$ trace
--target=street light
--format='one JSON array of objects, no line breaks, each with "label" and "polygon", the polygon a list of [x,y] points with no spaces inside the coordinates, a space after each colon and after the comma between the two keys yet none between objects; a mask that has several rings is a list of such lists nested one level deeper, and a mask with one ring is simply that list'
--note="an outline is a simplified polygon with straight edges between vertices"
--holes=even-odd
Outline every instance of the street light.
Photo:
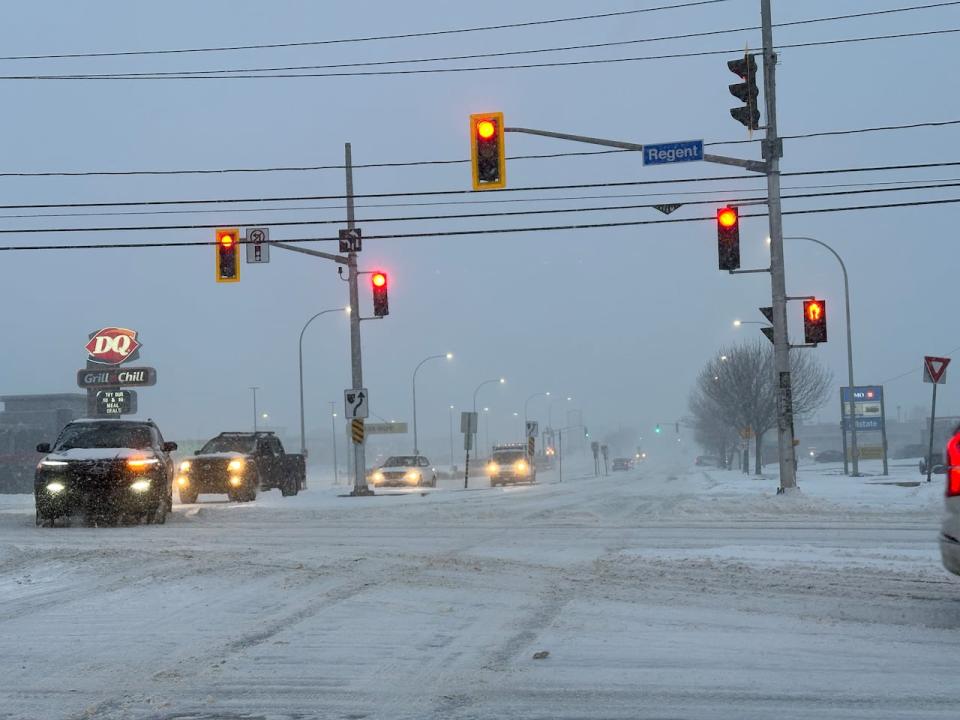
[{"label": "street light", "polygon": [[735,319],[732,323],[734,327],[738,328],[743,325],[750,325],[754,324],[763,325],[768,325],[768,322],[758,321],[743,321],[739,319]]},{"label": "street light", "polygon": [[453,360],[453,354],[448,352],[444,354],[432,355],[425,358],[416,366],[413,372],[412,382],[413,394],[413,423],[414,445],[414,456],[419,455],[418,443],[417,422],[416,382],[417,373],[422,365],[431,360],[436,359],[442,359]]},{"label": "street light", "polygon": [[[475,389],[473,393],[472,412],[477,413],[477,395],[480,389],[487,385],[497,383],[501,384],[501,385],[506,383],[506,379],[503,377],[482,381]],[[474,444],[475,446],[478,438],[478,433],[474,432]]]},{"label": "street light", "polygon": [[528,421],[528,405],[531,400],[541,396],[549,397],[552,394],[548,391],[543,392],[537,392],[533,394],[526,399],[524,403],[524,432],[526,432],[527,423]]},{"label": "street light", "polygon": [[830,252],[839,263],[843,274],[845,302],[848,378],[848,382],[850,389],[851,417],[851,440],[852,476],[859,476],[858,455],[859,454],[855,412],[853,412],[854,372],[852,345],[852,336],[849,287],[847,269],[840,255],[830,246],[824,242],[814,238],[797,236],[798,237],[785,237],[784,240],[805,240],[820,245]]},{"label": "street light", "polygon": [[[556,399],[552,399],[548,404],[548,425],[551,429],[553,428],[552,423],[552,406]],[[568,403],[573,399],[570,395],[565,398]]]},{"label": "street light", "polygon": [[335,312],[343,312],[350,313],[351,309],[348,305],[346,308],[335,308],[322,311],[315,314],[306,322],[301,331],[299,338],[299,383],[300,417],[301,453],[306,457],[307,451],[305,443],[304,397],[303,382],[303,357],[302,346],[304,334],[309,325],[317,318],[323,315]]}]

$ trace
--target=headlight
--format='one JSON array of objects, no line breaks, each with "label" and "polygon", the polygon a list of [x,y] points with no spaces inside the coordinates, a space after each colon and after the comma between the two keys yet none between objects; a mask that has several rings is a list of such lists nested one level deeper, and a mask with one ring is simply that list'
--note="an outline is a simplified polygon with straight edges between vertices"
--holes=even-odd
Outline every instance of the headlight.
[{"label": "headlight", "polygon": [[420,472],[411,470],[405,474],[405,479],[409,481],[419,481],[421,477]]},{"label": "headlight", "polygon": [[131,490],[138,493],[142,493],[148,491],[150,488],[150,480],[138,480],[132,483],[130,487]]},{"label": "headlight", "polygon": [[127,460],[127,466],[133,470],[142,470],[157,464],[160,461],[156,458],[132,458]]},{"label": "headlight", "polygon": [[55,481],[47,484],[46,489],[50,494],[55,495],[65,490],[65,485],[60,482]]},{"label": "headlight", "polygon": [[500,471],[500,468],[498,464],[494,462],[490,462],[486,467],[486,471],[489,476],[497,475]]},{"label": "headlight", "polygon": [[526,461],[521,460],[514,463],[514,469],[516,473],[520,475],[524,475],[528,473],[529,467]]},{"label": "headlight", "polygon": [[49,459],[45,459],[40,462],[40,466],[45,467],[62,467],[68,465],[68,461],[56,460]]},{"label": "headlight", "polygon": [[229,462],[227,468],[229,472],[242,472],[245,466],[245,461],[241,459],[234,459]]},{"label": "headlight", "polygon": [[189,472],[192,466],[190,461],[182,461],[179,467],[179,470],[184,473]]},{"label": "headlight", "polygon": [[189,482],[188,478],[182,475],[178,476],[177,481],[178,486],[183,487],[188,486]]},{"label": "headlight", "polygon": [[385,476],[382,472],[378,470],[372,474],[372,480],[375,482],[381,482],[385,480]]},{"label": "headlight", "polygon": [[234,487],[238,487],[243,484],[243,479],[238,476],[230,476],[229,481],[230,485]]}]

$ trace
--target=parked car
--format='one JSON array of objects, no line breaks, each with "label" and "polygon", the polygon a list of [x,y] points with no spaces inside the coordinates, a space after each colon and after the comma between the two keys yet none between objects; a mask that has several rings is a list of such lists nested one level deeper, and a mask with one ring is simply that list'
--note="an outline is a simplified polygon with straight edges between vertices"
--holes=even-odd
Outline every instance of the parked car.
[{"label": "parked car", "polygon": [[612,471],[629,471],[633,466],[633,460],[629,458],[614,458],[612,466]]},{"label": "parked car", "polygon": [[921,443],[914,443],[902,446],[895,451],[892,455],[892,459],[904,459],[921,458],[927,456],[928,447]]},{"label": "parked car", "polygon": [[950,572],[956,575],[960,575],[960,431],[948,441],[945,454],[948,463],[940,469],[946,474],[945,501],[945,517],[942,524],[939,541],[943,565]]},{"label": "parked car", "polygon": [[158,428],[153,422],[118,419],[75,420],[64,427],[54,444],[40,443],[36,450],[45,454],[37,466],[34,485],[37,524],[53,525],[56,519],[82,513],[87,521],[102,521],[113,524],[121,520],[143,520],[149,523],[163,524],[172,506],[172,484],[174,468],[170,453],[178,448],[176,443],[164,441]]},{"label": "parked car", "polygon": [[844,459],[844,453],[840,450],[825,450],[816,454],[815,462],[820,463],[842,462]]},{"label": "parked car", "polygon": [[225,493],[231,501],[251,501],[256,498],[258,490],[280,489],[283,496],[296,495],[305,485],[305,464],[303,455],[286,453],[281,442],[273,432],[224,432],[208,441],[191,459],[181,462],[176,480],[181,503],[195,503],[200,493]]},{"label": "parked car", "polygon": [[375,488],[388,486],[401,487],[420,487],[427,486],[436,488],[437,484],[437,472],[428,459],[421,455],[412,455],[410,456],[393,456],[386,459],[381,467],[373,471],[368,477],[368,485]]}]

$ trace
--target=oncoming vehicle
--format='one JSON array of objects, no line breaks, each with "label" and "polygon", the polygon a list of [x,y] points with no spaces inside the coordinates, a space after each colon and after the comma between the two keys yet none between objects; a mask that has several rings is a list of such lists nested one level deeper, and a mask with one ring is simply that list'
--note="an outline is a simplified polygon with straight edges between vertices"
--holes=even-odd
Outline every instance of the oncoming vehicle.
[{"label": "oncoming vehicle", "polygon": [[492,487],[506,484],[525,483],[536,483],[536,466],[531,466],[526,454],[526,444],[511,444],[494,446],[491,459],[485,468]]},{"label": "oncoming vehicle", "polygon": [[286,453],[281,442],[273,432],[224,432],[207,442],[196,454],[196,458],[180,462],[176,480],[181,503],[195,503],[200,493],[225,493],[231,501],[245,502],[255,500],[258,491],[279,488],[283,496],[294,496],[305,486],[305,463],[302,455]]},{"label": "oncoming vehicle", "polygon": [[624,458],[614,458],[612,466],[612,471],[616,472],[619,471],[627,471],[633,468],[633,460],[629,458]]},{"label": "oncoming vehicle", "polygon": [[430,462],[426,457],[417,455],[409,456],[393,456],[386,459],[381,467],[373,471],[368,478],[368,484],[373,487],[410,487],[437,486],[437,478],[436,469],[431,466]]},{"label": "oncoming vehicle", "polygon": [[52,526],[57,518],[70,516],[82,512],[88,521],[102,519],[109,523],[125,520],[144,520],[148,523],[163,523],[172,507],[173,462],[168,454],[177,448],[176,443],[164,441],[158,428],[152,421],[86,419],[74,421],[65,426],[54,444],[40,443],[36,450],[45,454],[37,466],[34,485],[37,523]]},{"label": "oncoming vehicle", "polygon": [[945,501],[945,516],[941,529],[939,541],[943,565],[950,572],[956,575],[960,575],[960,428],[948,442],[946,448],[947,465],[941,468],[946,474]]}]

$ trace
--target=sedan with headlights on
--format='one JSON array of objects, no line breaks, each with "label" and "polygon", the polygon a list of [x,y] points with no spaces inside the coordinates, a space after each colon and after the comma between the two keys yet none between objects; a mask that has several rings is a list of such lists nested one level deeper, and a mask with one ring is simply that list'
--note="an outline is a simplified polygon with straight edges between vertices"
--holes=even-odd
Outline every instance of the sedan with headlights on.
[{"label": "sedan with headlights on", "polygon": [[368,478],[368,485],[372,487],[422,487],[427,486],[435,488],[437,484],[437,477],[436,470],[426,457],[417,455],[390,457],[378,468],[371,473]]}]

